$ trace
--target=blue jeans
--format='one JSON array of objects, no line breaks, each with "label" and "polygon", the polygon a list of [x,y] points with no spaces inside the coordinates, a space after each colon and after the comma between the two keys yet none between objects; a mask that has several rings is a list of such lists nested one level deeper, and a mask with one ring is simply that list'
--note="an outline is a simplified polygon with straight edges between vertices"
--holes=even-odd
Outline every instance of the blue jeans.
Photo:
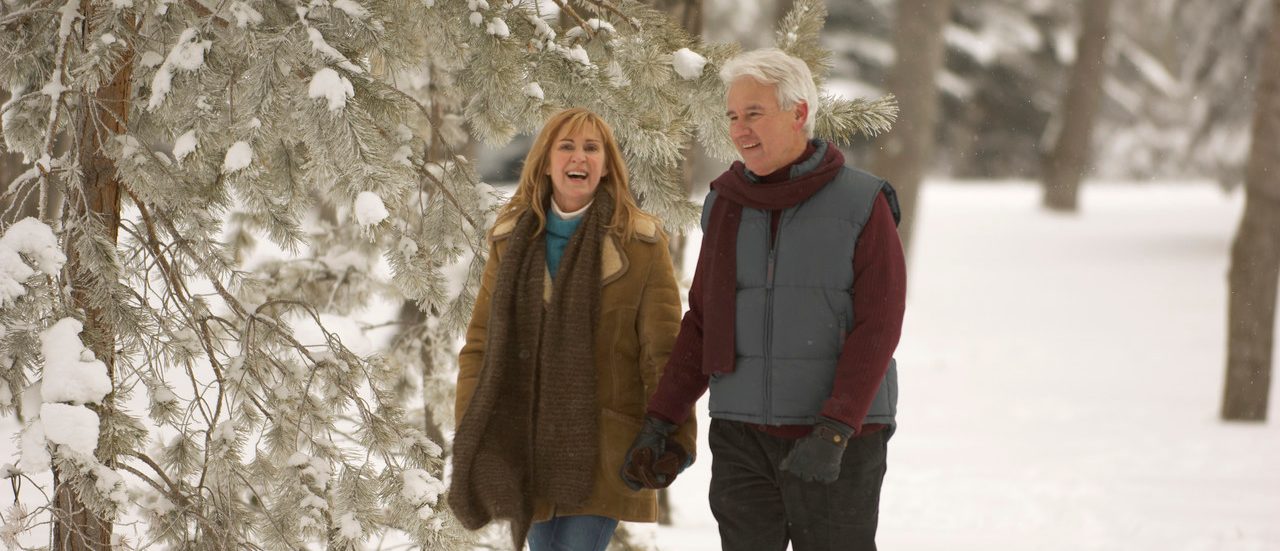
[{"label": "blue jeans", "polygon": [[528,536],[529,551],[605,551],[618,524],[618,519],[591,515],[576,515],[572,516],[555,517],[548,521],[533,524]]}]

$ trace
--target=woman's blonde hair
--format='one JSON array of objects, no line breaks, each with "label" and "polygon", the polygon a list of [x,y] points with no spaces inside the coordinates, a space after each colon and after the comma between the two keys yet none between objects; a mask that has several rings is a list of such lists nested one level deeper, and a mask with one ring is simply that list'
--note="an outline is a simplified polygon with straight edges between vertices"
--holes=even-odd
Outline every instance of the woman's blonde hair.
[{"label": "woman's blonde hair", "polygon": [[516,192],[500,213],[499,218],[517,217],[530,208],[538,219],[538,233],[545,229],[549,197],[552,192],[552,180],[547,173],[552,148],[559,137],[576,135],[587,128],[593,129],[601,138],[606,160],[607,174],[601,178],[597,195],[605,189],[614,202],[614,213],[608,225],[609,230],[625,240],[635,235],[637,219],[647,215],[642,212],[630,191],[628,174],[622,153],[610,127],[600,116],[584,108],[569,108],[552,115],[537,136],[526,156]]}]

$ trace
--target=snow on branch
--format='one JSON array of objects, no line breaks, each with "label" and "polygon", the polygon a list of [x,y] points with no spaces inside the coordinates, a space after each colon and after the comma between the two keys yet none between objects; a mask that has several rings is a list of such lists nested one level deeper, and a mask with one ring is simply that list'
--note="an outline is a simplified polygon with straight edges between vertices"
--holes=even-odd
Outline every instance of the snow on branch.
[{"label": "snow on branch", "polygon": [[153,77],[151,85],[151,93],[147,107],[149,111],[154,110],[162,104],[171,90],[173,73],[177,70],[182,70],[190,72],[197,70],[204,64],[204,54],[211,48],[211,40],[198,40],[196,28],[187,28],[180,35],[177,42]]},{"label": "snow on branch", "polygon": [[26,289],[23,282],[35,273],[20,256],[25,255],[33,259],[40,272],[50,276],[56,276],[66,261],[65,255],[59,250],[57,240],[52,230],[45,224],[33,218],[26,218],[10,226],[0,238],[0,307],[6,306],[15,299],[26,294]]}]

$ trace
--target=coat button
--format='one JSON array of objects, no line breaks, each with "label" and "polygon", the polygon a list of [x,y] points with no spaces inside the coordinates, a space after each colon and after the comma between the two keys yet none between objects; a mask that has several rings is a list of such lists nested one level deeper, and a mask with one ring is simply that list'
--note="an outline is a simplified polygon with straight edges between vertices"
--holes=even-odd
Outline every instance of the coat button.
[{"label": "coat button", "polygon": [[530,356],[530,355],[527,349],[522,349],[518,354],[520,359],[523,360],[528,360]]}]

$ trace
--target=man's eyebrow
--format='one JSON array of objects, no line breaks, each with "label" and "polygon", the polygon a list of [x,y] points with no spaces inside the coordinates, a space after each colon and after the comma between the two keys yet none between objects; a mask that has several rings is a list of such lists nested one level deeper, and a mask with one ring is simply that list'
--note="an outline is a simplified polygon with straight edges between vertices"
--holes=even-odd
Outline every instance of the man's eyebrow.
[{"label": "man's eyebrow", "polygon": [[[762,104],[750,104],[743,108],[743,111],[760,110],[764,108]],[[730,109],[725,112],[726,116],[732,116],[736,112],[732,109]]]}]

